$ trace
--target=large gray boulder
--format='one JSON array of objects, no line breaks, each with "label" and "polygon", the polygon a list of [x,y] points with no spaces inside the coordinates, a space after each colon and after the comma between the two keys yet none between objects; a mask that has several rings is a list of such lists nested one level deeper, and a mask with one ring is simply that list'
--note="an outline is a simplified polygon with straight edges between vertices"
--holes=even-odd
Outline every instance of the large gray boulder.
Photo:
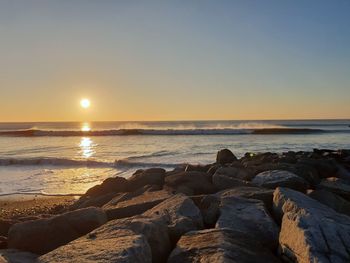
[{"label": "large gray boulder", "polygon": [[214,193],[216,189],[212,183],[211,175],[207,173],[203,172],[193,171],[187,172],[182,172],[171,175],[165,177],[165,188],[166,190],[178,193],[183,193],[188,195],[192,195],[207,194]]},{"label": "large gray boulder", "polygon": [[263,201],[267,209],[271,210],[272,206],[273,194],[274,190],[265,188],[257,187],[237,187],[225,190],[224,190],[217,193],[215,195],[219,197],[239,197],[251,199],[255,199]]},{"label": "large gray boulder", "polygon": [[218,191],[237,187],[244,187],[251,186],[251,184],[250,182],[239,179],[222,174],[215,173],[212,178],[212,180],[213,184]]},{"label": "large gray boulder", "polygon": [[156,263],[165,262],[167,257],[170,253],[171,247],[170,239],[169,238],[167,225],[165,223],[161,218],[153,217],[148,217],[139,215],[133,217],[121,219],[114,220],[110,221],[99,228],[90,233],[89,236],[100,238],[108,239],[112,239],[117,236],[120,230],[132,230],[136,234],[144,235],[147,241],[150,246],[152,254],[152,262]]},{"label": "large gray boulder", "polygon": [[218,169],[217,169],[215,173],[217,175],[223,175],[231,178],[249,181],[250,180],[254,177],[254,174],[247,170],[247,169],[239,167],[222,167]]},{"label": "large gray boulder", "polygon": [[60,247],[44,255],[39,258],[39,263],[69,263],[73,262],[96,263],[108,263],[112,262],[125,263],[151,263],[152,259],[151,250],[146,238],[144,235],[137,234],[131,230],[125,229],[121,229],[113,232],[113,236],[105,234],[98,235],[94,234],[90,234],[73,241],[66,245]]},{"label": "large gray boulder", "polygon": [[324,189],[326,190],[342,196],[347,199],[350,200],[350,182],[346,180],[335,177],[329,177],[331,178],[327,178],[323,179],[317,187],[319,189]]},{"label": "large gray boulder", "polygon": [[243,233],[227,229],[206,229],[208,230],[192,231],[187,233],[181,237],[168,259],[168,263],[180,263],[207,262],[224,263],[228,262],[251,263],[274,263],[279,261],[271,252],[255,240],[247,236]]},{"label": "large gray boulder", "polygon": [[0,263],[34,263],[38,262],[36,260],[38,256],[38,255],[28,252],[21,251],[16,249],[3,249],[1,250],[0,251]]},{"label": "large gray boulder", "polygon": [[293,173],[287,171],[281,170],[270,170],[272,171],[267,171],[260,173],[257,175],[255,177],[252,181],[254,185],[267,188],[274,189],[277,187],[286,187],[300,191],[304,192],[306,191],[308,187],[308,183],[304,179]]},{"label": "large gray boulder", "polygon": [[323,204],[328,206],[333,209],[339,213],[342,213],[347,215],[350,216],[350,202],[338,195],[329,191],[324,190],[320,189],[321,190],[315,190],[307,194],[310,196],[310,197],[318,201]]},{"label": "large gray boulder", "polygon": [[277,247],[279,229],[278,227],[265,208],[263,202],[259,200],[234,197],[224,197],[221,199],[220,210],[220,215],[216,223],[216,228],[226,228],[241,232],[264,245],[273,249]]},{"label": "large gray boulder", "polygon": [[172,195],[166,191],[163,190],[159,191],[146,192],[137,196],[129,195],[131,194],[126,194],[118,196],[110,201],[101,208],[105,211],[107,215],[109,220],[121,218],[130,217],[136,215],[141,214],[147,210],[155,206],[171,196]]},{"label": "large gray boulder", "polygon": [[8,234],[8,247],[32,252],[38,254],[43,254],[69,242],[89,232],[107,222],[106,214],[99,208],[90,207],[66,213],[46,219],[39,219],[16,224],[11,227]]},{"label": "large gray boulder", "polygon": [[280,253],[291,262],[312,262],[333,263],[350,262],[350,217],[337,213],[332,209],[301,193],[287,188],[277,188],[274,193],[274,210],[277,218],[282,218],[281,229],[279,240],[280,246]]},{"label": "large gray boulder", "polygon": [[197,230],[203,228],[203,221],[201,213],[198,208],[191,199],[186,196],[181,194],[177,194],[167,199],[161,203],[149,210],[144,213],[145,216],[154,217],[160,217],[168,225],[169,235],[172,241],[177,241],[178,238],[185,233],[192,230]]},{"label": "large gray boulder", "polygon": [[133,191],[146,185],[157,185],[162,186],[164,183],[164,179],[166,171],[164,169],[160,168],[149,168],[151,169],[143,170],[133,174],[129,179],[128,177],[129,187],[129,191]]}]

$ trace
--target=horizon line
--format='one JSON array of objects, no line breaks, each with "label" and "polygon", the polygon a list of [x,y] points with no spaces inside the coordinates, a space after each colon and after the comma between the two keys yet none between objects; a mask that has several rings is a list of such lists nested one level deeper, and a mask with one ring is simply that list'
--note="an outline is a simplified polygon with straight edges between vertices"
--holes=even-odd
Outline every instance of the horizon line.
[{"label": "horizon line", "polygon": [[350,118],[300,118],[302,119],[294,118],[289,118],[285,119],[205,119],[177,120],[103,120],[95,121],[97,120],[86,121],[88,120],[82,121],[83,120],[65,121],[60,120],[50,121],[0,121],[1,124],[8,123],[91,123],[116,122],[193,122],[197,121],[198,122],[203,121],[201,122],[222,121],[308,121],[325,120],[323,121],[342,120],[346,121],[350,120]]}]

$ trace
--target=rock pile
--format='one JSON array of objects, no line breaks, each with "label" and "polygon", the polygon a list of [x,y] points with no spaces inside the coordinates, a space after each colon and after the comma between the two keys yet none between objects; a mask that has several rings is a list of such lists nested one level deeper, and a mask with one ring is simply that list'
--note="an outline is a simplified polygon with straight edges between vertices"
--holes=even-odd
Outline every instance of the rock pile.
[{"label": "rock pile", "polygon": [[0,228],[4,237],[0,238],[0,262],[36,262],[40,263],[59,262],[159,262],[240,262],[244,263],[257,262],[312,262],[333,263],[350,262],[350,151],[315,150],[311,152],[261,153],[257,154],[249,153],[239,159],[227,148],[218,152],[215,163],[207,165],[189,165],[170,171],[158,168],[137,171],[128,179],[118,177],[106,179],[102,184],[93,187],[65,212],[57,215],[19,222],[0,221]]}]

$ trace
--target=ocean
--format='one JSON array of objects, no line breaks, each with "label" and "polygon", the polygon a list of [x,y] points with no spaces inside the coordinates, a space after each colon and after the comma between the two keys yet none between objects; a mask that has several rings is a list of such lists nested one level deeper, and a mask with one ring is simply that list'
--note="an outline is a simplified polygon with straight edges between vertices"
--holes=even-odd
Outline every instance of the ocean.
[{"label": "ocean", "polygon": [[187,163],[198,164],[205,164],[215,162],[216,152],[223,148],[230,148],[238,158],[249,152],[260,152],[311,151],[315,148],[340,149],[350,149],[350,120],[275,120],[273,121],[187,121],[165,122],[81,122],[31,123],[0,123],[0,195],[34,193],[51,195],[78,194],[84,193],[87,189],[109,177],[118,175],[128,178],[136,169],[152,167],[162,167],[166,169],[171,169]]}]

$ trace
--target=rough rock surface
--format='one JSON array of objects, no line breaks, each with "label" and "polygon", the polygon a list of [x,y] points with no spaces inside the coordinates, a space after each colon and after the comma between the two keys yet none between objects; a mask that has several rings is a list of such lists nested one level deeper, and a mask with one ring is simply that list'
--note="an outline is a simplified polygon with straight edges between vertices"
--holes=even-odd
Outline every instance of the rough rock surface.
[{"label": "rough rock surface", "polygon": [[243,180],[251,180],[254,176],[254,174],[253,174],[246,169],[245,168],[231,167],[222,167],[218,169],[217,169],[215,173],[215,174],[219,175],[223,175],[231,178]]},{"label": "rough rock surface", "polygon": [[162,190],[160,191],[146,192],[138,196],[133,197],[129,198],[129,194],[125,194],[124,196],[120,196],[114,199],[113,199],[102,207],[106,213],[109,220],[128,217],[136,215],[141,214],[147,210],[155,206],[171,196],[167,191]]},{"label": "rough rock surface", "polygon": [[191,196],[191,198],[194,202],[196,206],[200,209],[202,215],[203,221],[204,224],[206,228],[210,228],[214,227],[219,215],[220,211],[220,197],[219,197],[215,195],[201,195],[199,196]]},{"label": "rough rock surface", "polygon": [[188,172],[182,172],[167,176],[165,179],[165,189],[179,193],[184,193],[189,195],[206,194],[215,193],[215,188],[211,181],[211,175],[207,173],[194,171]]},{"label": "rough rock surface", "polygon": [[280,247],[280,253],[291,262],[312,262],[333,263],[350,262],[350,217],[337,213],[332,209],[301,193],[287,188],[277,188],[274,193],[274,209],[277,217],[282,218],[281,230],[279,239]]},{"label": "rough rock surface", "polygon": [[278,235],[279,231],[278,227],[266,210],[262,201],[253,199],[249,199],[234,197],[224,197],[221,199],[220,210],[220,215],[216,224],[216,228],[227,228],[244,233],[246,235],[260,242],[267,247],[276,248],[278,243]]},{"label": "rough rock surface", "polygon": [[267,171],[260,173],[257,175],[255,177],[252,181],[254,185],[267,188],[274,189],[277,187],[286,187],[300,191],[306,191],[308,187],[308,183],[302,178],[290,172],[281,170],[270,170],[272,171]]},{"label": "rough rock surface", "polygon": [[108,263],[112,262],[125,263],[151,263],[152,261],[151,249],[144,235],[136,234],[131,230],[125,229],[122,229],[115,231],[113,236],[107,235],[96,235],[90,234],[73,241],[66,245],[60,247],[38,258],[40,263],[69,263],[73,262],[96,263]]},{"label": "rough rock surface", "polygon": [[212,178],[213,185],[214,185],[217,190],[223,190],[232,188],[239,187],[251,186],[250,182],[227,176],[227,175],[215,173]]},{"label": "rough rock surface", "polygon": [[237,160],[236,156],[228,149],[223,149],[217,152],[216,162],[223,165],[227,163],[231,163]]},{"label": "rough rock surface", "polygon": [[140,215],[128,218],[114,220],[110,221],[99,228],[95,230],[89,234],[90,236],[108,238],[113,238],[117,236],[120,230],[126,229],[132,231],[137,234],[141,234],[145,236],[150,247],[152,252],[152,256],[153,262],[165,262],[170,252],[171,246],[167,226],[161,218],[152,217],[152,218]]},{"label": "rough rock surface", "polygon": [[164,184],[165,170],[161,168],[152,168],[136,173],[134,173],[129,179],[128,177],[129,185],[129,191],[133,191],[146,185],[158,185],[162,186]]},{"label": "rough rock surface", "polygon": [[180,236],[189,231],[193,230],[197,230],[203,228],[203,221],[201,213],[198,208],[191,199],[186,196],[181,194],[177,194],[161,203],[149,210],[144,213],[145,216],[154,217],[161,217],[168,226],[169,234],[171,240],[176,241]]},{"label": "rough rock surface", "polygon": [[122,177],[116,177],[112,178],[108,178],[101,183],[103,184],[97,185],[95,186],[87,190],[87,191],[84,196],[81,197],[84,198],[88,196],[92,197],[93,196],[98,196],[105,195],[108,193],[113,193],[126,192],[128,191],[129,181]]},{"label": "rough rock surface", "polygon": [[14,248],[39,254],[43,254],[69,242],[89,232],[107,222],[106,214],[99,208],[90,207],[55,216],[51,218],[34,220],[16,224],[10,228],[8,236],[8,248]]},{"label": "rough rock surface", "polygon": [[238,187],[234,188],[221,191],[215,194],[216,196],[221,197],[239,197],[251,199],[255,199],[263,201],[266,207],[270,210],[272,207],[273,194],[274,190],[258,187]]},{"label": "rough rock surface", "polygon": [[334,177],[329,177],[331,178],[326,178],[322,180],[320,184],[318,186],[319,189],[323,189],[327,190],[336,194],[338,194],[349,200],[350,200],[350,182],[349,182],[346,180]]},{"label": "rough rock surface", "polygon": [[339,213],[342,213],[347,215],[350,216],[350,202],[339,196],[331,192],[324,190],[315,190],[311,192],[307,195],[323,204],[328,206],[333,209]]},{"label": "rough rock surface", "polygon": [[179,263],[177,262],[186,263],[201,262],[205,263],[208,262],[222,263],[226,262],[253,263],[274,263],[279,261],[269,250],[265,248],[258,242],[246,236],[242,233],[226,229],[208,229],[206,230],[189,232],[183,235],[172,252],[168,260],[168,263]]},{"label": "rough rock surface", "polygon": [[26,252],[14,249],[2,249],[4,250],[0,250],[0,263],[36,263],[37,255],[29,252]]}]

